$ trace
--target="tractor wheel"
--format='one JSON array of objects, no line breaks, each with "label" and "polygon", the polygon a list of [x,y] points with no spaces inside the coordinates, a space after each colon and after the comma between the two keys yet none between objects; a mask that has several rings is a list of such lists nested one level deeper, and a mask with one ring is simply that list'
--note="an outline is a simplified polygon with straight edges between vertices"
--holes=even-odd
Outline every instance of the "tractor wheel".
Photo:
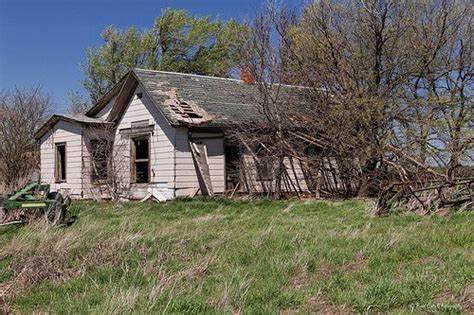
[{"label": "tractor wheel", "polygon": [[55,225],[59,225],[64,223],[66,215],[66,213],[71,203],[71,200],[69,196],[66,196],[66,197],[57,209],[58,209],[56,212],[53,224]]},{"label": "tractor wheel", "polygon": [[45,213],[45,216],[48,223],[55,223],[56,219],[56,218],[61,211],[64,199],[60,193],[56,193],[55,195],[55,199],[54,203],[51,203],[47,209]]}]

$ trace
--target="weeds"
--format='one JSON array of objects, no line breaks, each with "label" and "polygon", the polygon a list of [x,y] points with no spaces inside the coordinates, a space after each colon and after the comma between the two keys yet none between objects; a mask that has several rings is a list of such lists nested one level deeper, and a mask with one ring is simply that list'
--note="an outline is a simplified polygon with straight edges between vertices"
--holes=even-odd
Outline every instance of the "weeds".
[{"label": "weeds", "polygon": [[332,202],[248,200],[181,200],[165,204],[131,203],[123,204],[75,202],[70,210],[79,217],[72,227],[46,230],[38,226],[30,225],[20,229],[11,227],[0,230],[0,309],[20,313],[40,312],[61,313],[214,313],[341,313],[390,311],[399,312],[472,312],[474,261],[473,251],[474,237],[471,232],[474,216],[467,212],[445,217],[422,217],[412,214],[396,215],[384,218],[374,217],[370,214],[371,205],[364,201]]}]

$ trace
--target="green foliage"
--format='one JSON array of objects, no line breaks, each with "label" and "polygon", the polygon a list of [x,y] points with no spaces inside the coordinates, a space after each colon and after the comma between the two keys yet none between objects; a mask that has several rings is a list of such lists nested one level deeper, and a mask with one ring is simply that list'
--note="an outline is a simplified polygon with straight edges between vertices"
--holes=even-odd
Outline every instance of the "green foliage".
[{"label": "green foliage", "polygon": [[107,28],[102,32],[103,45],[96,48],[90,48],[87,52],[87,62],[82,66],[86,77],[83,83],[94,102],[103,95],[129,70],[134,67],[138,67],[156,70],[171,71],[219,76],[229,76],[231,69],[239,64],[238,50],[248,31],[246,26],[233,20],[225,22],[207,17],[193,17],[186,10],[166,9],[156,20],[153,27],[149,30],[142,31],[132,27],[122,31],[113,26]]},{"label": "green foliage", "polygon": [[322,313],[387,311],[397,313],[430,312],[461,313],[472,296],[472,276],[474,269],[472,258],[473,237],[471,230],[474,219],[473,213],[461,213],[448,217],[422,217],[410,214],[383,218],[371,216],[369,203],[360,201],[335,202],[248,200],[184,200],[165,204],[139,203],[114,204],[110,203],[74,202],[71,211],[79,217],[75,224],[68,228],[44,230],[43,226],[35,225],[20,228],[8,227],[0,228],[0,287],[12,284],[6,295],[6,302],[14,313],[187,313],[232,313],[273,314],[281,312]]}]

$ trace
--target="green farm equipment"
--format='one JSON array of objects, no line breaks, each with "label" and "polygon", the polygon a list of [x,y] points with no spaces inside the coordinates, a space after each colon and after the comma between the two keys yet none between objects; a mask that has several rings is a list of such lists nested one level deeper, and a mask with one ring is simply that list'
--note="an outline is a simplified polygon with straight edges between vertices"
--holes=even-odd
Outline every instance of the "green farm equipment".
[{"label": "green farm equipment", "polygon": [[37,182],[31,182],[19,190],[9,195],[0,208],[0,224],[8,224],[12,222],[17,223],[25,223],[32,219],[36,219],[44,216],[49,223],[56,225],[64,223],[66,213],[72,200],[67,196],[65,199],[59,192],[50,192],[50,186],[46,184],[41,184]]}]

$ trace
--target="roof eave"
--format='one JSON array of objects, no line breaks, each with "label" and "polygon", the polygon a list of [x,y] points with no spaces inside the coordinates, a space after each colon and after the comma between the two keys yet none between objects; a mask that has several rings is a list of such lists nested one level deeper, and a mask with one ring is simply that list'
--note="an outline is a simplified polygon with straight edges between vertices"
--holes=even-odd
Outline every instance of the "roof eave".
[{"label": "roof eave", "polygon": [[56,114],[53,114],[33,135],[35,140],[40,140],[50,129],[54,127],[55,124],[61,120],[65,121],[82,125],[105,125],[112,124],[111,122],[103,121],[104,122],[99,121],[95,122],[89,121],[90,122],[79,121],[72,118]]}]

